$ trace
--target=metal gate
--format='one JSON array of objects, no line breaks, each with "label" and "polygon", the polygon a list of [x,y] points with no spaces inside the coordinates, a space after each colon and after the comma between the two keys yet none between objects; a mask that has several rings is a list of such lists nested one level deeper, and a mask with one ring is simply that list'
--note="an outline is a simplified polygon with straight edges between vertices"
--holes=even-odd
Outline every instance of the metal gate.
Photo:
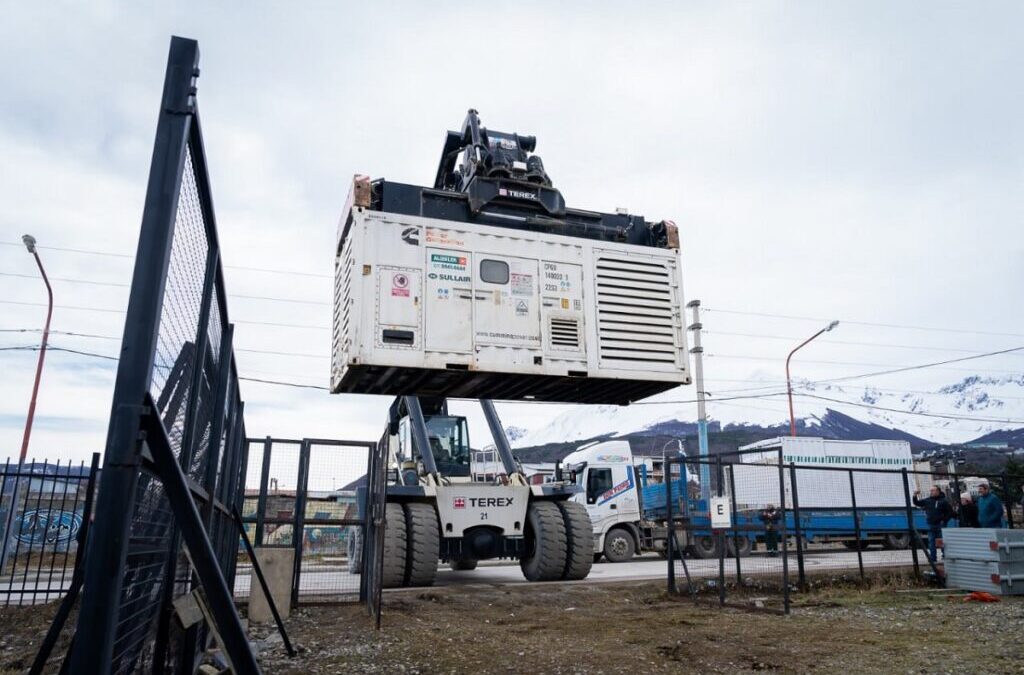
[{"label": "metal gate", "polygon": [[[243,520],[255,546],[267,548],[291,548],[294,552],[291,598],[293,604],[307,604],[366,601],[372,597],[362,580],[364,567],[374,554],[364,556],[365,542],[375,540],[374,531],[368,531],[372,465],[376,443],[329,439],[284,439],[268,437],[264,439],[248,439],[250,468],[245,491]],[[235,595],[248,596],[250,581],[247,565],[240,564],[235,587]]]}]

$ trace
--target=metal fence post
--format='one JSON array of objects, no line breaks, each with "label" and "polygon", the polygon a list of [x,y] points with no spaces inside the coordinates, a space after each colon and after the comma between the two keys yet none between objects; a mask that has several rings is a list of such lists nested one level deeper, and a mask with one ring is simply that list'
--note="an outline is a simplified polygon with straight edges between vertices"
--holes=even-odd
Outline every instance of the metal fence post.
[{"label": "metal fence post", "polygon": [[311,446],[310,439],[303,439],[300,448],[297,486],[294,507],[293,543],[294,557],[293,563],[292,606],[298,606],[301,575],[301,567],[304,542],[305,510],[306,510]]},{"label": "metal fence post", "polygon": [[793,516],[797,550],[798,576],[798,585],[801,590],[806,590],[805,564],[804,557],[804,537],[802,527],[798,493],[796,469],[794,463],[790,462],[789,467],[791,486],[791,497],[793,508]]},{"label": "metal fence post", "polygon": [[674,510],[672,488],[672,477],[671,470],[672,460],[667,460],[664,467],[666,486],[667,534],[666,548],[668,565],[667,575],[668,585],[668,592],[674,594],[678,593],[676,586],[675,572],[674,549],[673,540],[674,536]]},{"label": "metal fence post", "polygon": [[79,615],[78,629],[68,664],[71,672],[110,672],[131,522],[129,516],[134,506],[141,458],[139,431],[145,403],[143,398],[150,385],[158,336],[163,294],[171,252],[176,212],[186,153],[188,134],[194,110],[193,85],[198,72],[199,47],[194,41],[176,40],[171,43],[138,247],[119,362],[100,487],[98,491],[94,535],[84,582],[86,589]]},{"label": "metal fence post", "polygon": [[[724,530],[719,530],[716,537],[717,541],[719,564],[719,575],[718,579],[719,593],[719,605],[724,607],[726,601],[725,578],[724,563],[726,544],[726,534]],[[716,492],[718,497],[722,497],[724,485],[723,466],[721,455],[717,455],[717,462],[716,470],[717,480],[717,488]],[[713,512],[709,507],[709,518]]]},{"label": "metal fence post", "polygon": [[906,516],[915,577],[920,580],[921,576],[917,548],[918,534],[914,523],[913,508],[911,500],[911,493],[909,483],[909,475],[905,466],[901,470],[903,480]]},{"label": "metal fence post", "polygon": [[254,547],[259,547],[263,545],[264,525],[271,457],[273,442],[271,436],[266,436],[264,443],[264,451],[262,463],[260,483],[256,517],[257,518],[255,536],[253,542]]},{"label": "metal fence post", "polygon": [[738,514],[736,502],[735,476],[734,465],[729,465],[729,471],[730,499],[731,513],[733,550],[735,554],[736,577],[738,585],[743,585],[740,550],[740,545],[739,540],[740,536],[738,528],[739,527]]},{"label": "metal fence post", "polygon": [[788,558],[788,530],[786,522],[787,509],[786,504],[784,457],[781,447],[778,452],[778,472],[780,496],[780,501],[782,510],[781,525],[781,533],[783,585],[784,613],[790,614],[790,592]]},{"label": "metal fence post", "polygon": [[856,548],[860,578],[862,582],[865,581],[865,576],[862,550],[863,546],[859,513],[857,504],[855,483],[853,469],[848,471],[852,510],[856,541]]}]

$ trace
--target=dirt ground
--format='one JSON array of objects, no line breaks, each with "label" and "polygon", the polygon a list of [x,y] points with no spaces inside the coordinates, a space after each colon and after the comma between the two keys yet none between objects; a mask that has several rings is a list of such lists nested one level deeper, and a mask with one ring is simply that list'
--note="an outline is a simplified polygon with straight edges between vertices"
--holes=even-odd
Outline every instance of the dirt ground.
[{"label": "dirt ground", "polygon": [[[289,620],[289,630],[303,651],[293,660],[277,644],[268,644],[260,659],[269,673],[584,673],[591,674],[710,672],[717,673],[777,672],[918,673],[1024,673],[1024,598],[1005,598],[998,603],[963,602],[962,595],[911,588],[903,581],[886,577],[867,589],[825,585],[806,595],[795,596],[792,615],[784,616],[696,605],[688,599],[669,596],[661,583],[634,583],[491,588],[464,587],[386,594],[382,633],[374,636],[362,607],[304,607]],[[252,632],[267,635],[269,629],[254,627]]]},{"label": "dirt ground", "polygon": [[[344,673],[471,674],[532,672],[557,674],[813,672],[880,673],[1024,673],[1024,598],[1009,598],[990,604],[962,601],[963,594],[917,588],[896,577],[879,577],[867,588],[820,580],[811,593],[794,595],[793,614],[785,616],[694,604],[690,599],[667,595],[662,583],[645,582],[508,587],[468,586],[385,593],[383,631],[373,631],[364,607],[356,605],[302,607],[288,621],[289,634],[301,653],[289,659],[270,624],[249,627],[265,673]],[[25,672],[56,608],[56,603],[38,607],[0,609],[0,673]],[[751,602],[759,599],[756,590],[730,599]]]}]

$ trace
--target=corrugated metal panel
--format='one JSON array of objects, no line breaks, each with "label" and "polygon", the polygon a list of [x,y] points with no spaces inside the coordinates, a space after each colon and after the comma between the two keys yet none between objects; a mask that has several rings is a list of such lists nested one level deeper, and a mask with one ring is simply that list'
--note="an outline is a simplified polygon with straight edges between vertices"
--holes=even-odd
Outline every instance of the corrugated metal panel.
[{"label": "corrugated metal panel", "polygon": [[1016,530],[985,528],[952,528],[943,530],[944,560],[947,586],[1006,595],[1024,595],[1024,531]]}]

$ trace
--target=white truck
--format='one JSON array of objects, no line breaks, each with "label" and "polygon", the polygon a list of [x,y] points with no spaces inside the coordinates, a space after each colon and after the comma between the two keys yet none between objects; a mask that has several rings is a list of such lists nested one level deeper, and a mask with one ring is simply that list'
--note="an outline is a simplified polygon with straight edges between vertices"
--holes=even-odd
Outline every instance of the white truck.
[{"label": "white truck", "polygon": [[[879,543],[888,548],[906,548],[911,541],[907,530],[906,493],[900,469],[915,469],[909,444],[902,441],[849,441],[804,437],[780,437],[742,447],[745,452],[723,467],[723,492],[735,512],[737,528],[728,539],[729,554],[748,555],[760,542],[758,513],[769,505],[779,506],[783,500],[778,467],[780,449],[783,463],[803,466],[795,471],[801,516],[801,534],[813,543],[838,541],[853,549]],[[665,553],[668,528],[665,518],[665,492],[663,486],[644,486],[627,440],[611,440],[583,446],[564,459],[564,465],[584,490],[572,498],[585,506],[593,524],[595,561],[603,555],[612,562],[624,561],[645,550]],[[689,523],[676,531],[680,549],[700,558],[718,557],[717,540],[712,535],[706,509],[695,502],[699,469],[694,465],[687,473],[686,483],[677,478],[673,488],[677,516],[689,510]],[[794,533],[792,480],[787,468],[782,476],[788,530]],[[859,525],[853,519],[849,472],[829,469],[885,469],[893,473],[863,471],[854,473]],[[907,475],[911,494],[920,487],[913,472]],[[912,512],[917,529],[925,528],[921,511]]]},{"label": "white truck", "polygon": [[[665,553],[668,528],[663,518],[653,518],[645,511],[641,496],[641,477],[628,441],[612,440],[585,445],[565,457],[562,464],[583,490],[571,498],[584,505],[593,525],[595,562],[603,556],[612,562],[627,562],[637,553],[649,550]],[[686,532],[676,531],[681,547],[687,544]]]}]

